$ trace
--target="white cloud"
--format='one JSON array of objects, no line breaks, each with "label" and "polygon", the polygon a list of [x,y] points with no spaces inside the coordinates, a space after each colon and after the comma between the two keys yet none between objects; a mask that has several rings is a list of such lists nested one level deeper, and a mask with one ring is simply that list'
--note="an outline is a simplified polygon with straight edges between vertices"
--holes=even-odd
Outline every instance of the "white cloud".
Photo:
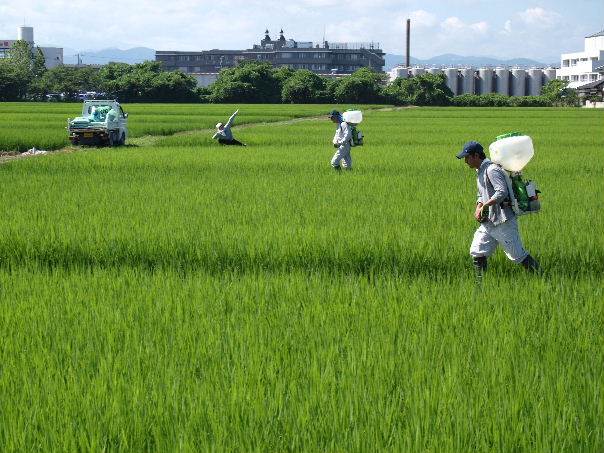
[{"label": "white cloud", "polygon": [[511,20],[507,20],[504,25],[504,32],[508,34],[511,33],[512,33],[512,22]]},{"label": "white cloud", "polygon": [[476,22],[476,23],[467,24],[458,17],[447,17],[440,25],[444,32],[450,35],[460,35],[461,33],[484,34],[487,32],[489,27],[487,22],[485,21]]},{"label": "white cloud", "polygon": [[[410,17],[412,24],[412,53],[421,59],[444,53],[476,54],[491,54],[497,56],[529,56],[534,58],[581,46],[583,33],[589,31],[571,25],[570,7],[559,6],[559,12],[543,8],[547,1],[527,3],[517,0],[460,0],[455,4],[442,0],[416,1],[382,0],[298,0],[294,3],[277,0],[230,0],[221,3],[211,0],[121,0],[119,8],[109,8],[102,2],[75,2],[71,0],[0,0],[0,38],[16,38],[16,28],[25,20],[34,27],[36,41],[43,45],[53,45],[80,50],[114,47],[124,48],[142,46],[163,50],[242,49],[258,42],[263,36],[264,29],[268,27],[273,37],[278,36],[278,30],[283,27],[286,37],[304,41],[320,41],[325,30],[329,41],[378,41],[388,53],[403,53],[405,45],[405,20]],[[498,30],[492,33],[496,20]]]},{"label": "white cloud", "polygon": [[411,21],[413,27],[432,27],[436,25],[438,21],[437,17],[435,15],[424,10],[417,10],[411,12],[408,17]]},{"label": "white cloud", "polygon": [[447,17],[441,24],[441,29],[442,27],[445,31],[452,32],[456,32],[461,30],[465,28],[467,26],[466,25],[462,20],[457,17]]},{"label": "white cloud", "polygon": [[487,23],[488,22],[482,21],[470,25],[470,28],[474,31],[480,34],[486,34],[489,28],[489,27]]},{"label": "white cloud", "polygon": [[559,13],[553,11],[549,11],[539,7],[529,8],[522,12],[518,13],[519,19],[527,25],[533,26],[548,27],[552,27],[561,21],[562,17]]}]

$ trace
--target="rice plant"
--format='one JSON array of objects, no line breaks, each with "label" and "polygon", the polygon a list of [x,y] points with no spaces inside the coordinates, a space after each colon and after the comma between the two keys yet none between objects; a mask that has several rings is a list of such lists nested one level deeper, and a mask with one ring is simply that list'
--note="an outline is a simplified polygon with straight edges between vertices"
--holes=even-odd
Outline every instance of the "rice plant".
[{"label": "rice plant", "polygon": [[[323,118],[288,124],[256,124],[234,130],[247,148],[221,147],[210,140],[212,121],[186,134],[161,137],[150,145],[52,154],[0,164],[3,191],[0,224],[0,452],[95,451],[217,451],[600,452],[604,447],[604,343],[603,306],[604,238],[601,233],[604,159],[601,112],[555,109],[442,109],[371,110],[362,124],[366,145],[353,150],[354,172],[336,174],[329,166],[333,125]],[[529,276],[497,252],[482,288],[475,285],[467,251],[476,225],[472,217],[476,189],[474,173],[453,156],[471,138],[488,145],[497,134],[518,129],[533,137],[537,153],[524,172],[542,188],[542,213],[519,219],[525,245],[543,263],[544,276]],[[245,106],[260,123],[264,107],[277,119],[292,118],[308,107],[308,116],[318,116],[326,109],[303,106]],[[180,122],[201,106],[171,106]],[[157,124],[170,124],[170,114],[153,105]]]}]

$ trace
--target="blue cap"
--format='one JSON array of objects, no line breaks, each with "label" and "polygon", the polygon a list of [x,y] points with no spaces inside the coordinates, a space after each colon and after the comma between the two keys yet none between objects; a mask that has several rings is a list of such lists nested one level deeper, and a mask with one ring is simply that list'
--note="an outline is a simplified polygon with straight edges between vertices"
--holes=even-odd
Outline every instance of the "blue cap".
[{"label": "blue cap", "polygon": [[330,118],[335,117],[341,117],[341,113],[340,112],[336,110],[332,110],[329,115]]},{"label": "blue cap", "polygon": [[483,148],[481,144],[475,141],[472,141],[465,143],[461,152],[455,156],[459,159],[465,158],[466,156],[478,153],[482,153],[483,152]]}]

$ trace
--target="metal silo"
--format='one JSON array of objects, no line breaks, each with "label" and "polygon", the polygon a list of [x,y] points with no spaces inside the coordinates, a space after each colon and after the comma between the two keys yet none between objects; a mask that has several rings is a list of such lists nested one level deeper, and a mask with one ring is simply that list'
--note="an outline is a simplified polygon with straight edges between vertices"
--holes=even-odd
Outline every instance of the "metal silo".
[{"label": "metal silo", "polygon": [[450,89],[452,91],[453,95],[457,95],[459,91],[458,89],[459,85],[458,80],[458,69],[456,68],[448,68],[444,71],[447,81],[447,85]]},{"label": "metal silo", "polygon": [[494,74],[493,69],[487,68],[482,68],[479,70],[480,90],[480,94],[489,94],[493,92],[494,84],[493,85],[494,78]]},{"label": "metal silo", "polygon": [[549,67],[544,70],[544,84],[547,84],[549,81],[557,79],[556,78],[556,69]]},{"label": "metal silo", "polygon": [[413,77],[418,76],[425,74],[426,70],[423,68],[419,67],[415,67],[411,69],[411,74]]},{"label": "metal silo", "polygon": [[529,87],[528,94],[532,96],[539,96],[541,93],[541,89],[543,86],[543,69],[537,69],[533,68],[528,71]]},{"label": "metal silo", "polygon": [[461,76],[461,92],[464,94],[474,94],[475,86],[475,70],[472,68],[468,68],[460,70]]},{"label": "metal silo", "polygon": [[396,67],[394,71],[395,71],[395,77],[405,79],[409,77],[409,72],[408,68],[404,67]]},{"label": "metal silo", "polygon": [[22,40],[32,44],[34,43],[34,34],[33,27],[25,26],[21,26],[19,27],[18,28],[18,40]]},{"label": "metal silo", "polygon": [[510,71],[506,68],[495,68],[496,93],[508,96],[510,95]]},{"label": "metal silo", "polygon": [[512,96],[526,96],[526,70],[517,68],[512,70],[512,88],[511,92]]}]

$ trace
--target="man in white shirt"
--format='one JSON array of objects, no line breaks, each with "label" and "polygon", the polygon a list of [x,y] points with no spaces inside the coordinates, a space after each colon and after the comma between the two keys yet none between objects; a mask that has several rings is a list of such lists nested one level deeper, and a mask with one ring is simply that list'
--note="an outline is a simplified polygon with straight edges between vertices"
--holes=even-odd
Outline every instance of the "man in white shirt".
[{"label": "man in white shirt", "polygon": [[235,118],[239,111],[238,109],[237,111],[233,113],[226,124],[218,123],[216,126],[217,131],[212,138],[217,140],[222,145],[247,146],[234,138],[231,129]]},{"label": "man in white shirt", "polygon": [[352,136],[351,129],[348,124],[344,121],[340,112],[334,110],[330,113],[329,117],[332,122],[338,125],[333,140],[333,146],[337,149],[331,161],[331,165],[336,171],[340,171],[342,167],[347,170],[352,170],[351,145]]}]

